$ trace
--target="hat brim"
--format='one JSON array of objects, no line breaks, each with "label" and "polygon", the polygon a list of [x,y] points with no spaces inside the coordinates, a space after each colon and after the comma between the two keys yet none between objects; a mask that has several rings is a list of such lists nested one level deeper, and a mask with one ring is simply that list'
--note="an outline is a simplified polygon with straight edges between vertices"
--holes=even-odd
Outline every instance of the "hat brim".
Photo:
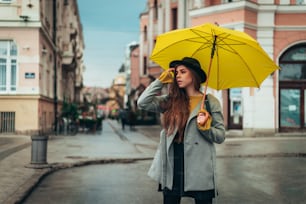
[{"label": "hat brim", "polygon": [[201,79],[201,83],[204,83],[206,80],[206,74],[202,68],[198,66],[193,66],[195,65],[186,61],[179,60],[175,60],[171,62],[170,62],[169,66],[170,68],[174,68],[180,65],[183,65],[193,70],[199,75]]}]

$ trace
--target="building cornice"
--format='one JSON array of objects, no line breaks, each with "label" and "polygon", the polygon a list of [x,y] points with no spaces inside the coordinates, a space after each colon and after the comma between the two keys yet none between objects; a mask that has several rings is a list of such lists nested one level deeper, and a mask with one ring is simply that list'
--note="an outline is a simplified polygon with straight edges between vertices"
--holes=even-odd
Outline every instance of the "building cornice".
[{"label": "building cornice", "polygon": [[247,1],[240,1],[238,2],[234,2],[223,4],[213,6],[205,7],[198,9],[190,10],[189,14],[190,14],[191,17],[197,17],[205,15],[210,15],[227,12],[244,9],[253,10],[259,12],[266,12],[287,13],[293,13],[291,14],[305,13],[306,9],[306,5],[286,5],[260,4],[262,5],[257,4]]},{"label": "building cornice", "polygon": [[40,21],[30,21],[26,22],[22,21],[13,21],[15,20],[9,21],[7,20],[3,21],[5,20],[0,20],[0,27],[2,28],[6,27],[7,28],[38,28],[42,26]]},{"label": "building cornice", "polygon": [[279,13],[286,13],[284,14],[288,13],[295,14],[303,13],[305,14],[306,9],[306,5],[289,5],[291,6],[285,5],[279,5],[277,8],[276,12]]},{"label": "building cornice", "polygon": [[277,31],[306,31],[306,26],[295,26],[297,25],[291,26],[291,25],[289,26],[276,26],[275,29]]},{"label": "building cornice", "polygon": [[189,15],[192,17],[197,17],[205,15],[210,15],[232,11],[238,10],[246,8],[253,10],[258,10],[259,8],[260,7],[256,4],[246,1],[240,1],[238,2],[234,2],[218,5],[200,8],[200,9],[191,10],[189,11]]}]

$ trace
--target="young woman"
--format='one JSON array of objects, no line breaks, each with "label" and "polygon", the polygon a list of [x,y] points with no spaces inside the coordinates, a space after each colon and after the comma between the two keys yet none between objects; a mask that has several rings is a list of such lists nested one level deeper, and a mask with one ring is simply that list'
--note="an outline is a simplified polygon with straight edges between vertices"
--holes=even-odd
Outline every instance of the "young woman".
[{"label": "young woman", "polygon": [[[163,129],[160,134],[160,143],[149,171],[148,175],[159,183],[159,190],[163,192],[164,204],[179,204],[182,196],[194,197],[196,204],[212,203],[213,198],[216,196],[216,155],[214,143],[222,143],[225,139],[225,131],[220,103],[213,95],[208,94],[209,107],[205,107],[210,113],[200,110],[203,95],[200,91],[201,83],[206,82],[206,74],[201,68],[200,63],[194,58],[185,57],[181,60],[176,60],[169,63],[170,68],[162,73],[159,78],[150,84],[138,99],[138,107],[145,110],[163,113],[162,121]],[[166,95],[159,95],[164,84],[170,84],[169,93]]]}]

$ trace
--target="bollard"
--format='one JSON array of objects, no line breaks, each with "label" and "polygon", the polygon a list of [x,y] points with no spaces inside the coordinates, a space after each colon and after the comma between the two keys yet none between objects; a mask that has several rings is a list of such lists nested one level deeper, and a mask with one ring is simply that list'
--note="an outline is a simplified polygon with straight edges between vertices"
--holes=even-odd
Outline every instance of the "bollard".
[{"label": "bollard", "polygon": [[68,120],[65,118],[63,118],[63,121],[64,125],[63,123],[64,127],[64,135],[67,135],[68,130],[67,132],[68,128]]},{"label": "bollard", "polygon": [[44,168],[49,167],[48,163],[47,162],[47,148],[48,136],[44,135],[35,135],[31,136],[32,143],[31,150],[31,161],[30,165],[25,166],[27,167],[32,168]]}]

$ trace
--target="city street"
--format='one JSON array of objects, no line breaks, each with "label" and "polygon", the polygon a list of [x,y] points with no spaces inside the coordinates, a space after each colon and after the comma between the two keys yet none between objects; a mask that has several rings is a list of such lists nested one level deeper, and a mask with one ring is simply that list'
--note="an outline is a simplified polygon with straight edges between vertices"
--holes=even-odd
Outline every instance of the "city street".
[{"label": "city street", "polygon": [[[297,154],[305,145],[306,140],[301,138],[279,138],[275,139],[267,138],[259,138],[255,139],[247,138],[229,138],[224,144],[217,146],[218,159],[217,160],[217,167],[219,194],[218,203],[257,203],[285,203],[293,203],[297,204],[302,203],[306,200],[306,183],[304,178],[306,177],[306,161],[305,154]],[[151,159],[147,159],[134,162],[84,166],[60,170],[46,177],[35,189],[25,202],[30,204],[43,203],[97,203],[114,204],[139,203],[158,204],[162,202],[162,198],[161,194],[157,192],[157,184],[146,175]],[[122,140],[126,142],[120,146],[122,155],[126,150],[130,155],[132,146],[136,147],[135,151],[139,153],[144,151],[151,152],[153,147],[148,145],[144,139],[138,132],[144,132],[145,128],[138,131],[132,131],[128,130],[122,131],[116,123],[109,121],[112,126],[116,126],[115,130]],[[118,142],[113,133],[108,129],[101,136]],[[184,198],[182,204],[186,204],[193,203],[192,199]],[[116,145],[109,144],[113,149]],[[128,147],[124,149],[124,144]]]},{"label": "city street", "polygon": [[[81,203],[126,204],[141,204],[145,203],[150,204],[158,204],[162,203],[162,195],[156,191],[157,187],[156,183],[150,180],[146,174],[151,161],[139,161],[134,163],[118,164],[92,165],[84,167],[74,168],[59,171],[49,176],[38,186],[25,203],[27,204],[52,203],[60,203],[64,204],[71,203]],[[306,187],[305,180],[300,178],[305,178],[306,158],[228,158],[218,160],[219,190],[220,196],[218,201],[225,204],[248,203],[260,204],[265,203],[273,204],[288,203],[303,204],[306,199]],[[181,204],[186,204],[193,203],[191,199],[185,198]],[[292,168],[287,168],[299,163],[302,164]]]},{"label": "city street", "polygon": [[[200,200],[210,199],[199,190],[215,190],[214,204],[306,204],[306,9],[306,0],[249,1],[237,0],[130,0],[126,1],[46,0],[0,0],[0,204],[146,204],[163,204],[163,195],[158,183],[147,176],[153,159],[160,156],[161,161],[151,168],[152,176],[168,187],[173,184],[174,189],[192,191],[182,195],[193,195]],[[193,198],[182,198],[181,204],[194,204]]]}]

